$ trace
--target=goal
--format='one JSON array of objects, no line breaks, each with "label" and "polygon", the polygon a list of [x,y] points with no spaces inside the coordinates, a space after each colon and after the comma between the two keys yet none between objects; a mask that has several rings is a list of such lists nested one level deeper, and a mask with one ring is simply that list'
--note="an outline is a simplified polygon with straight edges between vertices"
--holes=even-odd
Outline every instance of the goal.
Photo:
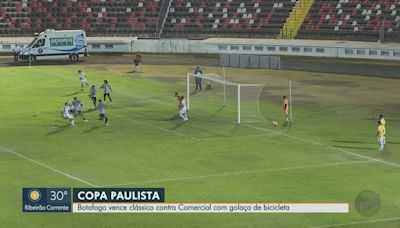
[{"label": "goal", "polygon": [[214,74],[204,74],[201,76],[202,84],[202,90],[196,90],[195,75],[191,73],[187,73],[186,98],[188,110],[196,114],[201,113],[208,113],[208,118],[217,117],[222,117],[221,120],[225,120],[235,122],[238,124],[244,123],[265,121],[265,120],[260,110],[260,96],[265,84],[247,84],[237,83],[225,80],[225,76],[213,73]]}]

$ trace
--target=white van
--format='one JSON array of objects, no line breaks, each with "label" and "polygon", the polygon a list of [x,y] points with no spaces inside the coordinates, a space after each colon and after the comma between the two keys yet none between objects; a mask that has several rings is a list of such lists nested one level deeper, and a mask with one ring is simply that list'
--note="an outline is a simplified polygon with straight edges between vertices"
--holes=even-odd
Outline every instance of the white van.
[{"label": "white van", "polygon": [[77,61],[80,57],[87,56],[87,45],[86,34],[84,30],[63,30],[57,31],[53,29],[47,29],[47,30],[38,34],[35,38],[29,45],[24,48],[20,48],[18,47],[14,49],[14,58],[16,62],[19,59],[27,60],[31,62],[42,59],[59,59],[68,58],[72,61]]}]

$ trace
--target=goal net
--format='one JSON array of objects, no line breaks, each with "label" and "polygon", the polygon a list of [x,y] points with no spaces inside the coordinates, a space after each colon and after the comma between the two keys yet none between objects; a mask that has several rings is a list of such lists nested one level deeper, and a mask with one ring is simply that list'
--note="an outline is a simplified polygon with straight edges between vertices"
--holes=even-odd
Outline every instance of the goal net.
[{"label": "goal net", "polygon": [[[193,115],[199,115],[204,114],[205,118],[221,117],[225,120],[240,123],[258,122],[264,120],[262,113],[261,115],[259,99],[264,86],[263,84],[245,84],[237,83],[225,80],[224,75],[212,74],[203,74],[200,78],[191,73],[187,73],[186,98],[188,108]],[[196,78],[198,81],[201,77],[202,90],[196,90]]]}]

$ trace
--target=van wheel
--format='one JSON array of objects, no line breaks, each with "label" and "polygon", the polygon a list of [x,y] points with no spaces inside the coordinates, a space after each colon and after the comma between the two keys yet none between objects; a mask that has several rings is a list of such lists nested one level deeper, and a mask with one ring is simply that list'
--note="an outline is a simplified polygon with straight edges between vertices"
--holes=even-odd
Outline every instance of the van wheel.
[{"label": "van wheel", "polygon": [[79,57],[79,56],[75,54],[71,54],[73,55],[70,55],[70,60],[73,61],[78,61]]},{"label": "van wheel", "polygon": [[36,56],[32,55],[29,55],[28,60],[30,62],[35,62],[36,60]]}]

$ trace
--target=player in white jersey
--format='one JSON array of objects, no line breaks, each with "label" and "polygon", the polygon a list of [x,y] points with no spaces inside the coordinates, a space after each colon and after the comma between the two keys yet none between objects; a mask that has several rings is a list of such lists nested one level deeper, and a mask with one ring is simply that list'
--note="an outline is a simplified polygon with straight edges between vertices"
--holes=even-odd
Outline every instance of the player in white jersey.
[{"label": "player in white jersey", "polygon": [[109,125],[108,122],[108,118],[105,111],[105,104],[101,101],[103,100],[99,100],[99,102],[97,106],[99,113],[100,120],[104,120],[103,119],[105,120],[105,125]]},{"label": "player in white jersey", "polygon": [[82,91],[84,88],[84,86],[89,86],[89,83],[88,85],[86,74],[80,70],[78,70],[79,77],[81,85]]},{"label": "player in white jersey", "polygon": [[187,113],[187,109],[186,102],[185,98],[182,95],[181,100],[180,115],[183,120],[184,121],[188,121]]},{"label": "player in white jersey", "polygon": [[80,100],[77,99],[77,97],[74,97],[74,100],[72,102],[72,110],[74,114],[74,116],[81,116],[85,122],[88,121],[85,117],[81,109],[82,109],[83,105]]},{"label": "player in white jersey", "polygon": [[102,86],[99,88],[102,88],[104,93],[104,102],[106,102],[106,98],[108,97],[111,104],[112,102],[112,100],[110,94],[112,91],[112,89],[110,85],[107,80],[104,80],[104,82]]},{"label": "player in white jersey", "polygon": [[94,106],[95,109],[96,107],[96,102],[97,104],[96,95],[96,90],[95,85],[92,85],[90,89],[90,92],[89,97],[92,101]]},{"label": "player in white jersey", "polygon": [[72,126],[74,126],[74,117],[72,113],[71,112],[71,106],[66,102],[64,105],[63,112],[64,118],[69,120]]}]

